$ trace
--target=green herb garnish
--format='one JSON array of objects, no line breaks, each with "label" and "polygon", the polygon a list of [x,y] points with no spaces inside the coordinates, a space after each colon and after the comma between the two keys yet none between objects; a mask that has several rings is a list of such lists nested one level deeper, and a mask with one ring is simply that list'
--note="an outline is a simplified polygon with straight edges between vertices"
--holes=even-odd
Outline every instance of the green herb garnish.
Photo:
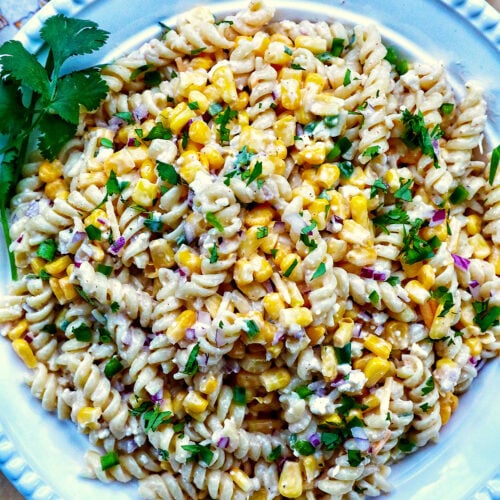
[{"label": "green herb garnish", "polygon": [[246,333],[249,338],[254,338],[259,334],[260,330],[258,326],[254,320],[245,320],[246,328],[244,328],[245,333]]},{"label": "green herb garnish", "polygon": [[234,386],[233,389],[233,401],[236,405],[245,406],[247,402],[246,397],[246,389],[243,387],[238,386]]},{"label": "green herb garnish", "polygon": [[207,222],[220,232],[223,233],[224,231],[224,227],[221,223],[217,218],[213,212],[207,212],[206,214],[206,218]]},{"label": "green herb garnish", "polygon": [[210,449],[209,446],[206,446],[198,444],[191,445],[182,445],[182,448],[192,454],[190,456],[188,459],[188,462],[202,460],[206,465],[210,465],[213,458],[214,454]]},{"label": "green herb garnish", "polygon": [[188,375],[195,375],[198,371],[199,366],[198,363],[197,358],[200,348],[200,341],[194,345],[190,353],[184,369],[182,373]]},{"label": "green herb garnish", "polygon": [[76,339],[77,340],[83,342],[90,342],[92,338],[92,332],[89,326],[84,323],[81,323],[81,324],[74,328],[73,329],[73,333]]},{"label": "green herb garnish", "polygon": [[123,370],[123,365],[117,357],[113,357],[109,359],[104,368],[104,373],[107,378],[110,379],[116,374]]},{"label": "green herb garnish", "polygon": [[424,386],[421,391],[422,395],[424,396],[428,394],[434,390],[435,386],[434,380],[432,376],[430,376],[426,381]]},{"label": "green herb garnish", "polygon": [[107,470],[117,465],[119,465],[119,458],[116,452],[112,451],[100,457],[101,468],[103,472],[104,471]]},{"label": "green herb garnish", "polygon": [[173,165],[159,161],[157,161],[156,168],[159,175],[162,181],[166,181],[172,185],[177,185],[179,182],[179,176]]},{"label": "green herb garnish", "polygon": [[56,243],[53,239],[48,239],[41,242],[36,252],[37,256],[49,262],[53,261],[56,253],[57,248]]},{"label": "green herb garnish", "polygon": [[349,449],[347,453],[348,453],[348,460],[349,464],[353,467],[358,467],[356,466],[360,465],[363,460],[360,450]]},{"label": "green herb garnish", "polygon": [[325,263],[321,262],[311,277],[311,280],[315,279],[319,277],[320,277],[326,273],[326,267]]}]

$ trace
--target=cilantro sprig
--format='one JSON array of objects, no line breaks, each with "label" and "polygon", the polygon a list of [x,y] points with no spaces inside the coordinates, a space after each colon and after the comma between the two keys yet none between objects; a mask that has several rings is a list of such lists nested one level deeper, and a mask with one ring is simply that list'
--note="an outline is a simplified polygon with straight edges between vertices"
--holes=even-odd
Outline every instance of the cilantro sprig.
[{"label": "cilantro sprig", "polygon": [[[48,18],[40,31],[41,37],[48,45],[48,54],[44,65],[17,40],[6,41],[0,48],[0,134],[7,136],[6,146],[0,151],[4,155],[0,167],[0,215],[5,237],[9,246],[7,215],[7,207],[19,179],[30,136],[36,131],[38,136],[37,145],[43,157],[51,161],[55,159],[63,147],[76,133],[81,105],[89,111],[96,109],[107,94],[108,88],[98,68],[83,69],[64,74],[62,69],[66,61],[75,56],[90,54],[103,46],[109,34],[91,21],[67,17],[61,14]],[[13,259],[10,254],[12,278],[18,279]]]}]

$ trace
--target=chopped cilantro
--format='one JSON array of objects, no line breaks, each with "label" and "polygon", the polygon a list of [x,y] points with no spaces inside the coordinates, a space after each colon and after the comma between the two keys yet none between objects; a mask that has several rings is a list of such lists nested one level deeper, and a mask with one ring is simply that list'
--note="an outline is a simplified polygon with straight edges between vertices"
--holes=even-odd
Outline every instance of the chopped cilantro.
[{"label": "chopped cilantro", "polygon": [[378,193],[379,190],[383,193],[387,193],[388,191],[388,187],[385,183],[382,178],[377,178],[379,179],[376,179],[371,187],[370,192],[370,199],[374,198]]},{"label": "chopped cilantro", "polygon": [[426,381],[424,386],[421,390],[422,395],[424,396],[428,394],[434,390],[435,386],[434,380],[432,376],[430,376]]},{"label": "chopped cilantro", "polygon": [[206,47],[202,47],[192,50],[191,51],[191,55],[196,55],[202,52],[208,48]]},{"label": "chopped cilantro", "polygon": [[209,249],[209,260],[210,264],[213,264],[217,262],[218,260],[218,255],[217,250],[218,248],[216,243],[214,242],[213,246]]},{"label": "chopped cilantro", "polygon": [[39,246],[36,253],[38,257],[40,257],[45,260],[50,262],[54,260],[57,248],[56,242],[52,239],[47,239],[42,241]]},{"label": "chopped cilantro", "polygon": [[245,387],[235,386],[233,388],[233,401],[236,405],[245,406],[247,402],[246,397],[246,391]]},{"label": "chopped cilantro", "polygon": [[[328,153],[326,157],[326,162],[330,162],[334,160],[341,155],[345,154],[352,146],[352,142],[346,137],[344,136],[339,138],[336,142],[334,146]],[[351,177],[350,176],[345,177]]]},{"label": "chopped cilantro", "polygon": [[403,437],[401,437],[398,443],[398,447],[401,451],[405,453],[409,453],[413,451],[416,447],[416,444],[411,441],[407,438]]},{"label": "chopped cilantro", "polygon": [[120,308],[120,304],[117,302],[115,301],[110,304],[110,308],[113,313],[117,312]]},{"label": "chopped cilantro", "polygon": [[153,432],[157,431],[159,426],[163,424],[167,424],[172,423],[172,413],[169,411],[160,411],[160,405],[154,405],[153,409],[149,409],[142,413],[142,417],[144,421],[145,427],[145,434],[152,430]]},{"label": "chopped cilantro", "polygon": [[362,154],[362,156],[365,156],[370,158],[371,159],[372,159],[378,155],[380,150],[380,146],[379,145],[375,145],[367,148]]},{"label": "chopped cilantro", "polygon": [[129,124],[133,124],[135,121],[131,112],[118,112],[113,115]]},{"label": "chopped cilantro", "polygon": [[200,342],[199,342],[193,346],[190,353],[184,369],[182,373],[188,375],[195,375],[198,371],[199,366],[198,363],[197,358],[200,348]]},{"label": "chopped cilantro", "polygon": [[242,167],[250,165],[251,159],[256,154],[249,151],[248,150],[246,144],[237,154],[235,159],[234,166],[237,167]]},{"label": "chopped cilantro", "polygon": [[246,327],[244,329],[245,332],[250,339],[254,338],[259,334],[260,330],[258,326],[254,320],[245,320]]},{"label": "chopped cilantro", "polygon": [[438,317],[444,317],[451,309],[454,305],[452,293],[448,291],[448,288],[444,286],[439,286],[436,290],[432,290],[430,293],[431,297],[439,301],[440,304],[442,304],[442,310]]},{"label": "chopped cilantro", "polygon": [[387,278],[386,281],[388,283],[392,286],[395,286],[400,283],[400,278],[397,276],[391,276]]},{"label": "chopped cilantro", "polygon": [[223,109],[222,105],[218,103],[212,103],[214,104],[210,104],[208,108],[208,113],[213,117],[219,114]]},{"label": "chopped cilantro", "polygon": [[283,274],[283,276],[289,278],[295,268],[298,264],[298,260],[296,259],[295,258],[291,265],[287,268]]},{"label": "chopped cilantro", "polygon": [[90,342],[92,338],[92,332],[89,326],[84,323],[81,323],[81,324],[74,328],[73,329],[73,333],[76,339],[77,340],[83,342]]},{"label": "chopped cilantro", "polygon": [[51,334],[55,334],[57,330],[56,325],[54,324],[45,324],[42,328],[41,330],[47,333]]},{"label": "chopped cilantro", "polygon": [[347,179],[351,177],[354,171],[354,167],[352,163],[349,161],[344,161],[337,164],[340,171],[340,174],[342,177]]},{"label": "chopped cilantro", "polygon": [[301,230],[300,239],[300,241],[310,249],[314,249],[318,247],[316,241],[310,238],[310,235],[314,229],[317,225],[315,221],[314,220],[311,224],[305,227]]},{"label": "chopped cilantro", "polygon": [[100,144],[102,147],[109,148],[113,149],[113,141],[110,140],[110,139],[103,137],[100,140]]},{"label": "chopped cilantro", "polygon": [[155,219],[152,213],[150,213],[148,218],[144,220],[144,226],[146,227],[152,232],[160,233],[163,232],[163,222],[159,219]]},{"label": "chopped cilantro", "polygon": [[215,215],[213,212],[207,212],[206,215],[206,221],[216,229],[220,232],[223,233],[224,231],[224,227],[219,220]]},{"label": "chopped cilantro", "polygon": [[500,144],[493,149],[491,156],[490,168],[489,173],[488,181],[490,185],[494,185],[493,184],[496,174],[500,160]]},{"label": "chopped cilantro", "polygon": [[457,205],[462,203],[466,200],[469,195],[469,193],[467,189],[463,186],[462,185],[458,185],[450,195],[449,198],[450,203]]},{"label": "chopped cilantro", "polygon": [[476,314],[473,319],[474,323],[477,324],[482,332],[486,332],[490,327],[499,325],[500,310],[500,306],[493,306],[489,309],[489,300],[484,301],[475,301],[471,303]]},{"label": "chopped cilantro", "polygon": [[197,101],[191,101],[193,102],[188,102],[188,105],[189,109],[194,110],[199,110],[199,105]]},{"label": "chopped cilantro", "polygon": [[422,112],[419,110],[415,115],[406,109],[402,113],[402,121],[405,128],[405,131],[402,136],[403,141],[409,148],[420,148],[422,153],[432,158],[434,162],[434,167],[439,168],[438,160],[432,142],[432,138],[426,127]]},{"label": "chopped cilantro", "polygon": [[351,71],[348,67],[345,72],[345,73],[343,81],[343,86],[346,86],[350,84],[351,82]]},{"label": "chopped cilantro", "polygon": [[271,462],[277,461],[281,456],[282,452],[282,450],[281,445],[279,445],[272,449],[271,453],[267,456],[267,460]]},{"label": "chopped cilantro", "polygon": [[112,451],[111,451],[100,457],[101,471],[105,471],[117,465],[119,465],[119,458],[116,452]]},{"label": "chopped cilantro", "polygon": [[268,235],[268,228],[267,226],[257,227],[257,239],[261,239],[267,237]]},{"label": "chopped cilantro", "polygon": [[387,47],[387,53],[385,58],[394,68],[399,75],[405,74],[408,70],[408,61],[400,57],[395,48],[391,47]]},{"label": "chopped cilantro", "polygon": [[284,53],[286,53],[288,55],[292,55],[293,53],[292,49],[290,47],[286,46],[284,48]]},{"label": "chopped cilantro", "polygon": [[209,446],[206,446],[198,444],[191,445],[182,445],[182,448],[192,454],[190,456],[188,459],[188,462],[192,461],[196,461],[198,460],[203,461],[206,465],[210,465],[213,458],[214,454],[210,449]]},{"label": "chopped cilantro", "polygon": [[298,70],[304,70],[306,69],[299,64],[295,63],[291,63],[290,67],[293,69]]},{"label": "chopped cilantro", "polygon": [[109,359],[104,368],[104,373],[107,378],[110,379],[116,374],[123,370],[123,365],[117,357],[113,357]]},{"label": "chopped cilantro", "polygon": [[[230,135],[230,131],[227,127],[227,125],[231,120],[237,116],[237,111],[231,110],[228,105],[223,112],[219,112],[215,118],[214,121],[219,127],[218,131],[219,133],[221,143],[229,142]],[[209,110],[210,113],[210,107]]]},{"label": "chopped cilantro", "polygon": [[308,387],[306,386],[298,386],[300,387],[296,387],[294,390],[301,399],[305,399],[313,394],[315,392]]},{"label": "chopped cilantro", "polygon": [[389,231],[386,226],[394,224],[409,224],[409,218],[408,214],[400,205],[396,205],[396,207],[384,213],[373,218],[372,221],[375,226],[379,228],[386,233],[389,234]]},{"label": "chopped cilantro", "polygon": [[179,176],[175,169],[173,165],[159,161],[157,161],[156,167],[158,174],[162,180],[167,182],[172,185],[177,185],[179,182]]},{"label": "chopped cilantro", "polygon": [[347,451],[348,455],[348,460],[349,464],[353,467],[356,467],[361,464],[362,460],[363,462],[363,458],[361,455],[361,451],[359,450],[351,449]]},{"label": "chopped cilantro", "polygon": [[321,262],[316,269],[312,276],[311,275],[311,280],[315,279],[319,277],[320,277],[326,273],[326,267],[325,263]]},{"label": "chopped cilantro", "polygon": [[334,347],[335,354],[338,364],[346,364],[350,363],[351,359],[351,344],[350,342],[341,347]]},{"label": "chopped cilantro", "polygon": [[413,199],[411,188],[413,183],[413,179],[407,179],[405,183],[405,179],[400,179],[400,187],[394,193],[394,198],[403,200],[404,201],[411,202]]},{"label": "chopped cilantro", "polygon": [[254,181],[258,179],[258,178],[262,173],[262,162],[258,161],[257,161],[252,169],[246,170],[242,172],[241,176],[242,180],[246,180],[246,185],[248,186]]},{"label": "chopped cilantro", "polygon": [[305,440],[299,440],[297,441],[296,441],[291,445],[294,450],[300,455],[304,456],[308,456],[314,454],[316,450],[315,449],[314,447],[309,441]]},{"label": "chopped cilantro", "polygon": [[425,403],[419,406],[423,412],[427,413],[429,411],[430,407],[429,403]]},{"label": "chopped cilantro", "polygon": [[172,134],[171,130],[163,126],[162,122],[157,122],[144,139],[145,140],[163,139],[168,140],[172,138]]},{"label": "chopped cilantro", "polygon": [[371,292],[370,293],[368,298],[372,305],[376,306],[380,302],[380,298],[378,292],[374,290]]}]

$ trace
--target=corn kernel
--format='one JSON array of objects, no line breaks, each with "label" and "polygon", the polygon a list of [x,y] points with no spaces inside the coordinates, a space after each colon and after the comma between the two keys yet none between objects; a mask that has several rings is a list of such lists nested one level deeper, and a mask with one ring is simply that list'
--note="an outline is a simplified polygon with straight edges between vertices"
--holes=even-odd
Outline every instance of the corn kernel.
[{"label": "corn kernel", "polygon": [[373,334],[369,334],[364,341],[364,347],[373,353],[380,357],[384,359],[388,359],[390,355],[392,348],[392,344],[389,342]]},{"label": "corn kernel", "polygon": [[205,146],[200,152],[200,160],[207,162],[211,169],[218,171],[224,164],[224,159],[220,152],[212,146]]},{"label": "corn kernel", "polygon": [[354,321],[350,318],[343,318],[340,322],[338,329],[335,331],[333,339],[335,347],[343,347],[351,341],[353,335],[354,325]]},{"label": "corn kernel", "polygon": [[217,88],[221,97],[224,102],[230,105],[237,101],[238,95],[236,90],[236,86],[233,73],[229,65],[228,64],[222,65],[216,68],[213,72],[211,80],[213,85]]},{"label": "corn kernel", "polygon": [[306,482],[310,482],[319,474],[319,470],[317,461],[313,454],[308,456],[301,457],[301,461],[304,469]]},{"label": "corn kernel", "polygon": [[187,395],[188,394],[186,390],[181,390],[177,393],[176,393],[172,401],[172,411],[178,418],[182,418],[185,414],[186,413],[183,405],[183,402]]},{"label": "corn kernel", "polygon": [[197,110],[201,114],[205,113],[208,109],[210,104],[206,96],[201,92],[197,90],[193,90],[189,92],[188,101],[191,103],[197,103]]},{"label": "corn kernel", "polygon": [[292,111],[297,110],[300,106],[300,82],[295,79],[289,79],[291,78],[281,80],[281,104],[283,108]]},{"label": "corn kernel", "polygon": [[324,188],[329,189],[337,185],[340,175],[340,171],[337,165],[329,163],[324,163],[318,168],[317,172],[316,181],[320,187]]},{"label": "corn kernel", "polygon": [[369,360],[364,368],[364,373],[367,379],[366,387],[372,387],[384,377],[386,376],[390,369],[390,362],[380,357],[374,357]]},{"label": "corn kernel", "polygon": [[163,239],[157,239],[150,242],[149,248],[151,256],[154,266],[158,269],[163,267],[170,268],[175,265],[175,254],[168,241]]},{"label": "corn kernel", "polygon": [[37,364],[37,360],[31,348],[29,343],[25,340],[20,338],[18,338],[12,341],[12,346],[17,355],[19,356],[26,366],[30,368],[34,368]]},{"label": "corn kernel", "polygon": [[67,255],[60,257],[53,261],[45,265],[45,271],[53,276],[57,276],[64,273],[67,268],[72,262],[71,258]]},{"label": "corn kernel", "polygon": [[468,243],[472,246],[473,252],[473,257],[479,259],[485,259],[491,254],[491,249],[488,244],[484,238],[481,234],[476,234],[468,239]]},{"label": "corn kernel", "polygon": [[190,391],[186,396],[183,401],[183,405],[187,413],[201,413],[207,409],[208,405],[208,400],[202,397],[200,393],[196,391]]},{"label": "corn kernel", "polygon": [[321,92],[324,88],[327,82],[326,78],[318,73],[308,73],[305,80],[305,87],[307,87],[309,91],[314,90],[315,93]]},{"label": "corn kernel", "polygon": [[238,111],[242,111],[246,109],[248,105],[249,101],[249,94],[245,91],[240,91],[239,93],[238,91],[238,96],[236,102],[230,107],[234,110]]},{"label": "corn kernel", "polygon": [[357,419],[362,420],[363,418],[362,410],[358,408],[354,409],[349,410],[348,414],[346,417],[346,421],[348,422],[354,419]]},{"label": "corn kernel", "polygon": [[424,304],[430,297],[430,293],[419,281],[415,280],[411,280],[405,285],[405,289],[407,292],[410,299],[414,302],[418,304]]},{"label": "corn kernel", "polygon": [[27,319],[22,319],[24,320],[19,321],[16,326],[9,330],[8,334],[7,335],[8,337],[11,341],[20,338],[28,328],[29,325]]},{"label": "corn kernel", "polygon": [[472,214],[466,217],[466,230],[468,234],[468,235],[473,236],[481,232],[481,218],[476,214]]},{"label": "corn kernel", "polygon": [[317,36],[310,36],[300,35],[295,38],[294,43],[297,48],[304,48],[310,51],[315,54],[318,54],[327,51],[327,42],[324,38]]},{"label": "corn kernel", "polygon": [[182,130],[187,123],[196,116],[195,112],[189,108],[187,102],[181,102],[173,109],[169,117],[168,123],[171,130],[174,135],[178,135]]},{"label": "corn kernel", "polygon": [[298,326],[305,327],[310,325],[313,321],[312,312],[308,308],[304,307],[294,307],[292,308],[287,308],[281,310],[279,315],[280,321],[286,327]]},{"label": "corn kernel", "polygon": [[351,198],[350,203],[350,208],[353,220],[354,220],[359,224],[366,228],[369,227],[369,219],[368,214],[367,199],[362,195],[356,195]]},{"label": "corn kernel", "polygon": [[265,258],[260,256],[256,256],[253,260],[254,268],[254,275],[257,282],[262,283],[271,278],[273,274],[273,269],[271,265]]},{"label": "corn kernel", "polygon": [[283,275],[286,275],[287,278],[294,281],[300,281],[303,274],[301,264],[302,258],[298,255],[293,253],[289,253],[283,257],[280,263],[280,269]]},{"label": "corn kernel", "polygon": [[434,285],[435,279],[435,271],[433,267],[428,264],[424,264],[418,272],[417,277],[420,282],[425,289],[429,290]]},{"label": "corn kernel", "polygon": [[301,496],[303,491],[303,481],[299,463],[289,461],[285,461],[280,476],[278,485],[279,493],[286,498],[297,498]]},{"label": "corn kernel", "polygon": [[326,146],[324,142],[317,142],[307,146],[302,150],[298,153],[297,157],[300,164],[305,163],[312,165],[319,165],[324,163],[326,155]]},{"label": "corn kernel", "polygon": [[342,424],[342,418],[337,414],[332,414],[328,416],[327,416],[323,422],[323,424],[327,425],[336,426],[341,426]]},{"label": "corn kernel", "polygon": [[380,401],[378,397],[374,394],[369,394],[371,395],[365,396],[362,400],[362,404],[367,407],[366,410],[368,411],[376,408],[380,405]]},{"label": "corn kernel", "polygon": [[[191,69],[204,69],[208,71],[212,66],[214,62],[211,57],[207,56],[201,56],[191,59],[189,64]],[[191,91],[189,95],[191,96],[191,93],[197,91]],[[191,99],[190,97],[190,101],[195,100],[197,99]]]},{"label": "corn kernel", "polygon": [[262,300],[263,306],[266,312],[271,319],[276,320],[279,318],[280,311],[284,308],[284,302],[279,293],[274,292],[264,296]]},{"label": "corn kernel", "polygon": [[54,162],[43,161],[39,167],[38,176],[41,181],[45,183],[49,183],[55,181],[61,177],[63,172],[63,168],[62,163],[58,160],[52,161]]},{"label": "corn kernel", "polygon": [[310,326],[306,329],[306,333],[309,338],[311,342],[311,345],[317,345],[320,341],[325,336],[326,332],[326,328],[321,325],[317,325],[319,326]]},{"label": "corn kernel", "polygon": [[448,358],[440,358],[436,363],[436,368],[438,369],[447,367],[450,368],[457,368],[458,366],[456,362]]},{"label": "corn kernel", "polygon": [[268,46],[264,54],[264,59],[268,64],[287,65],[291,60],[291,55],[285,51],[287,45],[277,41],[271,41]]},{"label": "corn kernel", "polygon": [[105,222],[100,222],[107,220],[107,214],[104,210],[100,209],[94,209],[84,220],[85,227],[86,226],[92,225],[102,230],[106,227]]},{"label": "corn kernel", "polygon": [[59,286],[62,291],[65,301],[70,301],[74,299],[78,296],[78,292],[77,291],[72,283],[70,283],[70,277],[66,276],[59,279]]},{"label": "corn kernel", "polygon": [[468,346],[470,351],[470,355],[474,357],[480,356],[483,348],[481,340],[477,337],[470,337],[464,341],[464,344]]},{"label": "corn kernel", "polygon": [[168,327],[166,333],[167,338],[172,342],[177,342],[185,337],[186,328],[187,329],[193,326],[196,321],[196,313],[191,310],[185,310],[177,317],[173,324]]},{"label": "corn kernel", "polygon": [[101,417],[102,411],[100,408],[88,407],[83,407],[78,410],[77,416],[77,421],[79,425],[85,429],[92,430],[97,430],[100,426],[98,422],[99,418]]},{"label": "corn kernel", "polygon": [[260,379],[265,389],[270,392],[285,388],[289,384],[291,379],[290,374],[288,370],[284,368],[273,368],[268,370],[260,375]]},{"label": "corn kernel", "polygon": [[216,378],[212,375],[204,375],[200,383],[200,392],[201,392],[208,395],[213,393],[217,388],[218,386],[218,382]]},{"label": "corn kernel", "polygon": [[435,312],[434,318],[432,322],[431,326],[429,330],[429,338],[436,340],[443,338],[447,336],[453,320],[452,315],[448,313],[443,317],[440,316],[443,310],[443,304],[439,304]]},{"label": "corn kernel", "polygon": [[210,141],[211,135],[211,131],[208,125],[202,120],[196,120],[189,126],[189,135],[190,139],[197,143],[202,144],[206,144]]},{"label": "corn kernel", "polygon": [[329,345],[321,345],[321,352],[322,374],[326,380],[332,380],[336,377],[337,373],[337,362],[335,352],[333,346]]},{"label": "corn kernel", "polygon": [[49,199],[54,200],[62,195],[67,192],[65,182],[60,178],[58,179],[47,183],[44,189],[45,194]]},{"label": "corn kernel", "polygon": [[248,493],[252,488],[253,484],[248,475],[242,470],[238,468],[232,468],[229,472],[230,475],[235,484],[243,491]]},{"label": "corn kernel", "polygon": [[244,215],[244,221],[247,226],[268,226],[274,218],[275,211],[272,207],[263,205],[253,208]]},{"label": "corn kernel", "polygon": [[277,138],[281,140],[286,147],[290,147],[294,145],[295,141],[296,127],[296,123],[295,118],[291,115],[282,115],[278,120],[273,123],[273,129],[275,133]]},{"label": "corn kernel", "polygon": [[149,181],[145,179],[139,179],[133,191],[132,196],[133,201],[138,205],[144,207],[151,207],[158,195],[158,186]]}]

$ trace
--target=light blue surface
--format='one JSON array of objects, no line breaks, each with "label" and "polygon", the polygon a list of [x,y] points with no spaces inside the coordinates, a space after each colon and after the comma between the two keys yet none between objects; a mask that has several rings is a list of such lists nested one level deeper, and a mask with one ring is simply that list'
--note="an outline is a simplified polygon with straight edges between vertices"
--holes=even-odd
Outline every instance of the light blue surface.
[{"label": "light blue surface", "polygon": [[[484,86],[489,110],[487,134],[491,144],[498,144],[500,137],[500,15],[482,0],[327,0],[315,4],[296,1],[275,2],[280,18],[336,19],[351,24],[376,20],[386,41],[399,47],[413,60],[432,59],[442,61],[455,81],[477,80]],[[94,498],[101,500],[121,500],[137,498],[136,484],[103,484],[78,477],[88,445],[87,438],[78,434],[72,422],[61,422],[46,413],[32,396],[23,382],[25,366],[15,357],[7,341],[0,340],[0,468],[26,498],[37,500],[80,500]],[[500,398],[496,395],[500,379],[500,361],[496,360],[483,370],[471,390],[461,398],[459,408],[443,431],[439,444],[428,446],[395,465],[391,477],[395,490],[389,497],[394,500],[459,500],[500,498],[500,455],[498,451],[500,420]],[[106,61],[126,52],[160,32],[158,23],[201,2],[192,0],[174,1],[143,0],[124,4],[123,0],[52,0],[39,14],[28,23],[18,37],[32,51],[40,51],[38,32],[43,20],[57,12],[97,21],[101,27],[112,33],[105,50],[86,62]],[[244,4],[207,1],[221,15]],[[8,270],[5,249],[0,247],[0,283],[6,283]]]}]

